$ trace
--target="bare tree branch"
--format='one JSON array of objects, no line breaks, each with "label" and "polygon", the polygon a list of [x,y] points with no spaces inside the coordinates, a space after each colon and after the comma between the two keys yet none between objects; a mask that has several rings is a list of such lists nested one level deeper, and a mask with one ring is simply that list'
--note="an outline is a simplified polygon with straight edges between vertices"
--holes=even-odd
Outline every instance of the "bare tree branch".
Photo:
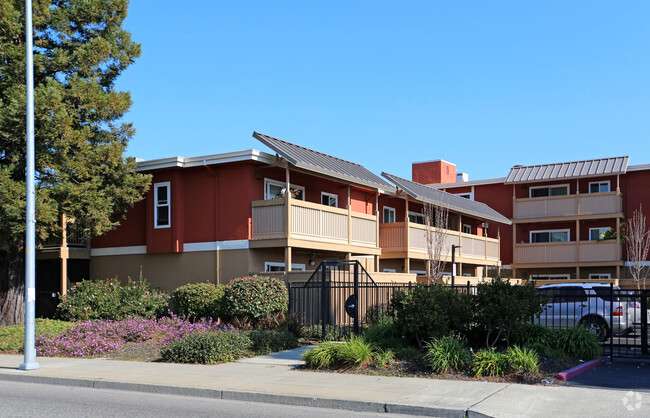
[{"label": "bare tree branch", "polygon": [[444,269],[446,263],[443,257],[446,249],[446,245],[447,237],[446,230],[448,223],[448,209],[433,205],[429,203],[425,202],[423,206],[423,212],[425,220],[426,236],[428,262],[427,275],[429,282],[434,282],[439,279]]},{"label": "bare tree branch", "polygon": [[648,273],[648,267],[645,265],[650,247],[650,232],[646,226],[646,218],[643,214],[641,204],[638,209],[634,211],[632,216],[629,220],[628,218],[626,244],[628,262],[631,261],[630,271],[638,289],[641,289],[641,282],[643,282],[643,288],[645,288],[645,283]]}]

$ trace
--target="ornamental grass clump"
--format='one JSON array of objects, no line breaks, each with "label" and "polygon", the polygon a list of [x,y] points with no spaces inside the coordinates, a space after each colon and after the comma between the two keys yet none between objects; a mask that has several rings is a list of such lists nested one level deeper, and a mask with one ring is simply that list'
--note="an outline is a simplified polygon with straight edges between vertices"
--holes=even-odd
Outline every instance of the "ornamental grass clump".
[{"label": "ornamental grass clump", "polygon": [[517,346],[512,346],[507,349],[505,354],[507,358],[509,366],[509,369],[516,373],[537,373],[539,370],[539,361],[537,352],[535,350],[527,348],[521,348]]},{"label": "ornamental grass clump", "polygon": [[475,374],[475,377],[490,376],[503,376],[508,368],[508,359],[505,354],[495,351],[494,346],[493,348],[480,350],[474,354],[472,361],[472,369]]},{"label": "ornamental grass clump", "polygon": [[427,351],[424,357],[424,360],[428,367],[435,373],[444,373],[456,371],[460,371],[466,368],[471,361],[471,357],[470,352],[464,342],[452,336],[446,336],[441,338],[433,340],[425,344]]}]

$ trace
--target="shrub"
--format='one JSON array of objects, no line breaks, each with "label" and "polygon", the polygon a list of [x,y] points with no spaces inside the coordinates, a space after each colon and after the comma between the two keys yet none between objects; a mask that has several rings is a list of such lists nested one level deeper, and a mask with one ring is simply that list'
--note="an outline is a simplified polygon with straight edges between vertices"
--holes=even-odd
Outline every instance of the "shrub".
[{"label": "shrub", "polygon": [[55,313],[57,319],[68,320],[81,320],[104,319],[117,320],[129,317],[140,317],[151,318],[163,315],[168,303],[168,297],[163,292],[156,290],[151,290],[148,282],[142,278],[136,281],[129,280],[124,286],[115,278],[97,281],[83,280],[70,289],[67,294],[63,295]]},{"label": "shrub", "polygon": [[167,362],[184,363],[189,363],[212,364],[219,362],[229,362],[245,356],[249,354],[248,349],[252,343],[250,339],[243,333],[235,331],[218,331],[216,332],[203,332],[189,335],[165,347],[161,352],[162,359]]},{"label": "shrub", "polygon": [[569,356],[584,360],[590,360],[601,355],[601,345],[597,336],[588,330],[581,326],[578,326],[573,328],[556,331],[556,347],[569,355]]},{"label": "shrub", "polygon": [[541,311],[543,298],[536,294],[533,281],[522,285],[511,285],[508,280],[497,277],[490,282],[478,284],[475,300],[476,306],[476,323],[484,327],[486,332],[486,347],[493,347],[502,337],[509,344],[511,330],[521,324],[527,322]]},{"label": "shrub", "polygon": [[503,376],[508,368],[508,358],[502,353],[496,352],[494,348],[486,350],[481,350],[475,353],[472,360],[472,369],[475,374],[475,377],[490,376]]},{"label": "shrub", "polygon": [[[353,326],[342,326],[326,324],[326,332],[325,341],[342,341],[349,337],[349,336],[353,334]],[[304,337],[307,338],[318,339],[322,338],[322,326],[319,324],[304,327],[303,332]]]},{"label": "shrub", "polygon": [[254,355],[263,355],[298,347],[298,342],[296,336],[288,331],[282,330],[255,330],[253,331],[248,331],[246,334],[252,342],[251,349]]},{"label": "shrub", "polygon": [[260,276],[254,275],[234,279],[224,287],[223,304],[222,302],[223,315],[229,319],[236,317],[244,317],[249,319],[253,324],[257,324],[264,318],[270,315],[285,311],[288,307],[288,290],[285,284],[282,280],[272,277]]},{"label": "shrub", "polygon": [[170,295],[170,303],[172,311],[177,315],[186,317],[192,320],[196,320],[202,318],[217,318],[219,315],[219,306],[224,293],[223,286],[207,282],[184,285],[174,290]]},{"label": "shrub", "polygon": [[[22,324],[3,327],[0,327],[0,351],[15,351],[24,352],[24,325]],[[68,330],[73,324],[69,322],[65,321],[36,318],[35,321],[35,335],[46,334],[52,336],[56,336]]]},{"label": "shrub", "polygon": [[522,347],[530,347],[536,345],[544,345],[550,347],[555,347],[555,339],[553,331],[548,328],[538,324],[525,324],[514,329],[511,338],[511,342]]},{"label": "shrub", "polygon": [[458,292],[437,284],[429,287],[417,285],[409,291],[399,291],[394,294],[390,303],[390,312],[395,319],[395,323],[400,334],[409,341],[422,346],[425,341],[454,333],[461,334],[465,333],[472,321],[473,314],[472,303],[472,296]]},{"label": "shrub", "polygon": [[505,354],[507,358],[510,369],[517,373],[537,373],[539,370],[539,361],[537,353],[533,350],[528,348],[520,348],[517,346],[512,346],[507,349]]},{"label": "shrub", "polygon": [[371,326],[377,324],[386,320],[390,319],[389,306],[387,303],[381,303],[372,305],[366,310],[365,322]]},{"label": "shrub", "polygon": [[470,352],[464,342],[452,336],[446,336],[435,340],[426,344],[427,351],[424,357],[425,363],[431,368],[434,373],[444,373],[452,371],[461,371],[469,364],[471,359]]},{"label": "shrub", "polygon": [[387,318],[371,326],[365,330],[364,336],[365,340],[376,345],[377,346],[384,349],[390,349],[394,351],[401,349],[407,346],[406,342],[402,339],[395,323],[392,319]]}]

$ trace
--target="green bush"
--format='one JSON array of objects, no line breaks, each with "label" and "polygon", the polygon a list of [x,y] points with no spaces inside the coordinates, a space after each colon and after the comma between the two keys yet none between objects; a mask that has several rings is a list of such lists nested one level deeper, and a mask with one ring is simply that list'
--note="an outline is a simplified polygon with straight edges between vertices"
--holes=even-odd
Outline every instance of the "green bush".
[{"label": "green bush", "polygon": [[522,347],[530,347],[536,345],[545,345],[549,347],[555,347],[555,339],[554,332],[548,328],[538,324],[526,324],[518,326],[514,329],[511,338],[511,342]]},{"label": "green bush", "polygon": [[517,373],[537,373],[539,370],[539,361],[537,353],[533,350],[528,348],[520,348],[517,346],[510,346],[507,350],[505,354],[506,355],[510,370],[511,370]]},{"label": "green bush", "polygon": [[224,293],[222,301],[222,311],[225,318],[230,319],[238,317],[244,317],[249,319],[252,324],[256,325],[263,319],[288,309],[288,290],[285,284],[282,280],[272,277],[254,275],[234,279],[224,287]]},{"label": "green bush", "polygon": [[206,332],[191,334],[164,347],[161,351],[162,360],[166,362],[185,363],[213,364],[219,362],[229,362],[248,355],[250,353],[249,348],[252,344],[251,339],[242,332],[234,331],[219,331],[215,332]]},{"label": "green bush", "polygon": [[281,330],[255,330],[246,332],[246,334],[252,342],[251,349],[254,355],[262,355],[295,348],[299,345],[296,336],[289,331]]},{"label": "green bush", "polygon": [[374,353],[372,359],[373,364],[377,367],[382,368],[393,363],[396,357],[394,353],[391,349],[385,349],[378,348]]},{"label": "green bush", "polygon": [[366,311],[365,319],[365,323],[371,326],[379,323],[391,318],[389,311],[389,304],[385,303],[371,305]]},{"label": "green bush", "polygon": [[383,349],[389,349],[395,352],[407,347],[407,343],[402,339],[395,323],[389,316],[383,320],[368,327],[365,331],[364,336],[365,340]]},{"label": "green bush", "polygon": [[471,357],[470,352],[464,342],[452,336],[446,336],[432,341],[426,344],[427,351],[424,357],[425,363],[431,368],[434,373],[444,373],[452,371],[461,371],[470,363]]},{"label": "green bush", "polygon": [[63,295],[55,313],[57,319],[68,320],[83,320],[104,319],[119,320],[130,316],[150,318],[163,315],[168,305],[168,297],[164,292],[156,290],[150,290],[150,285],[143,277],[136,281],[129,280],[125,285],[121,285],[117,278],[95,281],[83,280],[70,289],[67,294]]},{"label": "green bush", "polygon": [[529,322],[533,317],[541,312],[544,298],[536,294],[533,281],[522,285],[511,285],[508,280],[496,277],[491,282],[477,284],[477,294],[475,298],[476,308],[476,323],[484,328],[486,333],[485,347],[492,347],[503,338],[509,346],[510,334],[513,329],[521,324]]},{"label": "green bush", "polygon": [[375,350],[375,346],[371,343],[366,342],[362,337],[352,336],[349,341],[342,344],[338,354],[339,363],[348,366],[358,366],[366,363],[372,359]]},{"label": "green bush", "polygon": [[489,376],[503,376],[508,368],[508,360],[505,354],[498,352],[493,348],[486,350],[481,350],[475,353],[472,359],[472,370],[476,377]]},{"label": "green bush", "polygon": [[[16,351],[23,352],[24,348],[24,325],[20,324],[10,326],[0,327],[0,351]],[[35,321],[35,335],[38,336],[43,334],[47,334],[52,336],[56,336],[68,330],[73,324],[69,322],[65,321],[36,318]]]},{"label": "green bush", "polygon": [[354,336],[348,341],[343,343],[327,341],[308,351],[303,354],[303,359],[309,367],[316,368],[328,368],[344,366],[358,366],[366,363],[372,360],[375,354],[376,350],[374,345],[365,341],[363,338]]},{"label": "green bush", "polygon": [[597,336],[588,330],[581,326],[577,327],[556,331],[555,341],[556,347],[572,357],[584,360],[590,360],[601,355],[601,345]]},{"label": "green bush", "polygon": [[197,320],[201,318],[217,318],[219,315],[219,308],[224,292],[223,286],[208,282],[184,285],[174,290],[170,296],[170,305],[172,310],[176,315],[193,320]]},{"label": "green bush", "polygon": [[428,287],[417,285],[409,291],[399,291],[394,294],[390,303],[390,312],[395,319],[395,323],[400,335],[410,342],[415,343],[421,346],[428,340],[452,334],[464,335],[472,322],[473,314],[473,300],[471,295],[464,294],[438,284]]}]

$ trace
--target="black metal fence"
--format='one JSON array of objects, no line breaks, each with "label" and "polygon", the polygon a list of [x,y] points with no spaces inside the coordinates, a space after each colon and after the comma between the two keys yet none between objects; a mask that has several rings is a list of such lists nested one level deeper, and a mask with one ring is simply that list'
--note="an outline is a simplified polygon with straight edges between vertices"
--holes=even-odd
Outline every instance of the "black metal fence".
[{"label": "black metal fence", "polygon": [[[365,327],[385,315],[390,300],[397,291],[410,291],[415,283],[376,283],[358,262],[327,261],[322,263],[306,283],[289,283],[290,314],[298,317],[305,326],[318,331],[320,338],[341,338],[360,333]],[[542,313],[532,321],[551,329],[566,329],[581,325],[595,333],[602,340],[603,355],[622,358],[648,357],[648,301],[650,291],[623,291],[613,286],[592,286],[566,285],[538,289],[538,293],[547,298]],[[478,287],[468,284],[453,286],[457,291],[475,295]]]}]

